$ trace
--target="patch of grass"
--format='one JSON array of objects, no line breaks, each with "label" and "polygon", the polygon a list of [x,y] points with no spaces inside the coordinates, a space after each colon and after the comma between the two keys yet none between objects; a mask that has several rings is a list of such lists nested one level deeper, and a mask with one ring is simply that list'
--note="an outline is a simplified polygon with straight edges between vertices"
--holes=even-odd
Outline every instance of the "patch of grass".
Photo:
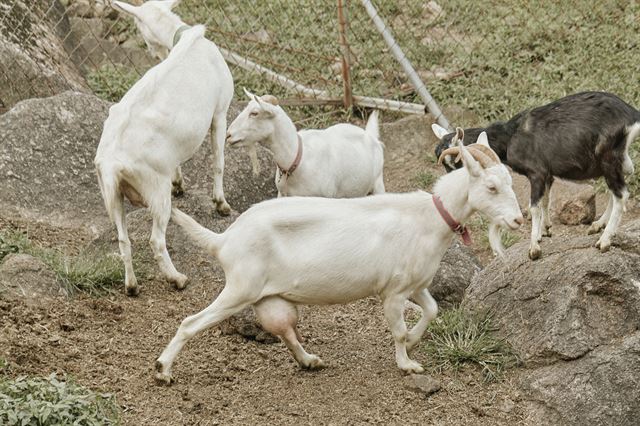
[{"label": "patch of grass", "polygon": [[414,180],[418,186],[422,189],[426,190],[430,190],[433,184],[437,181],[438,177],[431,172],[427,170],[420,172],[415,176]]},{"label": "patch of grass", "polygon": [[9,254],[18,252],[20,248],[12,238],[8,238],[0,234],[0,262]]},{"label": "patch of grass", "polygon": [[[94,295],[100,295],[122,284],[125,276],[123,264],[119,256],[109,252],[105,249],[100,249],[85,251],[76,256],[69,256],[59,250],[41,247],[33,243],[24,235],[18,232],[5,232],[0,234],[0,240],[14,252],[24,253],[40,259],[54,271],[57,280],[70,294],[79,291]],[[146,270],[139,259],[134,259],[134,265],[139,279],[146,277]]]},{"label": "patch of grass", "polygon": [[481,368],[485,381],[499,380],[504,370],[517,365],[519,360],[507,342],[498,338],[493,334],[495,330],[491,324],[491,317],[488,313],[478,314],[469,313],[459,306],[442,312],[437,318],[430,323],[427,330],[431,335],[420,348],[428,355],[430,365],[437,370],[450,369],[458,370],[465,365],[475,365]]},{"label": "patch of grass", "polygon": [[[475,240],[479,242],[481,246],[487,249],[491,249],[488,233],[489,222],[478,213],[468,224],[473,238],[475,235]],[[501,229],[501,241],[505,249],[507,249],[519,241],[522,237],[518,234],[505,229]]]},{"label": "patch of grass", "polygon": [[19,377],[15,379],[0,378],[0,424],[7,425],[76,425],[97,426],[118,424],[119,411],[113,395],[97,393],[78,385],[67,379],[62,381],[53,374],[46,378],[35,378]]},{"label": "patch of grass", "polygon": [[87,81],[90,87],[99,98],[114,102],[118,102],[140,77],[138,73],[133,69],[122,65],[115,66],[110,64],[105,64],[100,68],[89,73],[87,77]]}]

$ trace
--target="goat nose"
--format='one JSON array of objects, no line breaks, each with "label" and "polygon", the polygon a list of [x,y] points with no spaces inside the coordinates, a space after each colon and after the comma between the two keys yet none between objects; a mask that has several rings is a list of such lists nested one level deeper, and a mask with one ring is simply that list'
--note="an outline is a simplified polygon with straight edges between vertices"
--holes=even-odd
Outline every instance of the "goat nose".
[{"label": "goat nose", "polygon": [[519,216],[514,219],[514,220],[518,225],[522,225],[524,223],[524,219],[522,215]]}]

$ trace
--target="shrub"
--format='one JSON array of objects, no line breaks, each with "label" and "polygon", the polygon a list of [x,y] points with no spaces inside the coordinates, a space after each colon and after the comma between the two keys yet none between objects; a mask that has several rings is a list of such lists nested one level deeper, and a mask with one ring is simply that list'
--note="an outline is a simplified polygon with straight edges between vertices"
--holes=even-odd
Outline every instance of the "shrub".
[{"label": "shrub", "polygon": [[91,391],[68,380],[62,382],[53,374],[46,378],[35,378],[19,377],[15,379],[0,378],[0,425],[36,425],[40,426],[51,425],[112,425],[118,423],[118,409],[114,397],[110,394],[102,394]]}]

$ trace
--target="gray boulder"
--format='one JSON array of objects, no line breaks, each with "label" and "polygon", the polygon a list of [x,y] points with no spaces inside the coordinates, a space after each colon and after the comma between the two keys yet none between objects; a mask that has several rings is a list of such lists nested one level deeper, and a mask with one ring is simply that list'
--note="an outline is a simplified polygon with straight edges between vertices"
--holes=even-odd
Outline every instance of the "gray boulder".
[{"label": "gray boulder", "polygon": [[429,289],[430,293],[436,300],[440,308],[455,306],[462,302],[465,291],[470,284],[473,278],[481,269],[481,265],[479,261],[471,251],[456,241],[446,252],[441,262],[438,270]]},{"label": "gray boulder", "polygon": [[532,419],[538,424],[606,424],[627,425],[636,424],[640,409],[637,403],[640,392],[639,352],[640,348],[640,246],[640,221],[635,221],[620,229],[609,252],[601,253],[593,246],[599,236],[578,237],[571,239],[554,238],[553,245],[546,246],[544,258],[534,262],[528,260],[526,242],[515,245],[508,251],[505,262],[494,261],[473,279],[463,302],[465,308],[473,311],[490,310],[497,327],[530,369],[521,376],[520,384]]},{"label": "gray boulder", "polygon": [[72,52],[74,40],[67,37],[70,27],[64,8],[57,0],[49,1],[0,0],[0,9],[3,17],[0,21],[0,103],[9,108],[21,100],[36,97],[50,96],[67,90],[90,91],[67,51]]}]

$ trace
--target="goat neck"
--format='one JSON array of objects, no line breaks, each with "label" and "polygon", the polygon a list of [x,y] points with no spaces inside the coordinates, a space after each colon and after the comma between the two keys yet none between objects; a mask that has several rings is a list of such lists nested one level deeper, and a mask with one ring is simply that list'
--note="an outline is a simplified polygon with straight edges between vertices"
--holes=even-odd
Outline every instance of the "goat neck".
[{"label": "goat neck", "polygon": [[[468,202],[469,175],[465,169],[458,169],[441,177],[437,182],[433,189],[433,194],[439,196],[443,205],[453,219],[464,225],[467,220],[475,211]],[[440,220],[436,221],[439,232],[445,235],[450,234],[452,238],[457,236],[445,221],[440,215],[434,205],[434,215],[437,215]]]},{"label": "goat neck", "polygon": [[169,21],[165,31],[160,35],[156,35],[160,38],[163,45],[165,47],[170,51],[174,48],[174,40],[176,41],[176,45],[179,40],[175,40],[175,36],[178,30],[182,27],[189,27],[180,18],[175,15],[169,15],[164,18]]},{"label": "goat neck", "polygon": [[298,134],[295,126],[291,119],[281,110],[274,116],[274,131],[264,142],[265,147],[272,152],[276,163],[282,170],[286,170],[292,163],[296,157],[298,152]]}]

